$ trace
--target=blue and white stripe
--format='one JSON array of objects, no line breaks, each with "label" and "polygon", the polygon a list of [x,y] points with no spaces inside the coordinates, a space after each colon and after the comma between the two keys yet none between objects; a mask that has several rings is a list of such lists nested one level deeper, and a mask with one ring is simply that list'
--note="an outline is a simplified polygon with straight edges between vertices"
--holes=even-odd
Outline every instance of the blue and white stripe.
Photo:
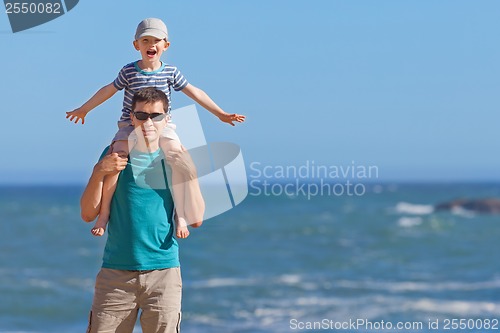
[{"label": "blue and white stripe", "polygon": [[114,82],[115,88],[119,90],[125,89],[124,96],[122,114],[120,121],[130,121],[130,115],[132,99],[135,92],[147,87],[154,87],[166,93],[169,102],[168,113],[171,109],[171,87],[176,91],[179,91],[186,87],[188,83],[184,76],[180,72],[177,67],[162,63],[161,67],[157,71],[148,72],[141,70],[136,62],[132,63],[128,64],[122,68]]}]

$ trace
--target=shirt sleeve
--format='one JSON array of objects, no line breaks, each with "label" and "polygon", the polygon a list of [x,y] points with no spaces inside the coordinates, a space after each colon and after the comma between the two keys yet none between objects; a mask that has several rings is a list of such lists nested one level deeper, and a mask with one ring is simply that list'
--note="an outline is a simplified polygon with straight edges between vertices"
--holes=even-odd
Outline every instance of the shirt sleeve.
[{"label": "shirt sleeve", "polygon": [[125,67],[123,67],[118,74],[117,78],[113,81],[114,86],[117,90],[121,90],[125,88],[128,84],[127,79],[125,75]]},{"label": "shirt sleeve", "polygon": [[107,146],[103,151],[100,156],[99,159],[99,161],[102,160],[107,153],[110,147],[111,146]]},{"label": "shirt sleeve", "polygon": [[188,82],[186,78],[183,75],[178,69],[179,68],[175,68],[173,74],[173,83],[172,87],[173,87],[175,91],[179,91],[183,89],[187,86]]}]

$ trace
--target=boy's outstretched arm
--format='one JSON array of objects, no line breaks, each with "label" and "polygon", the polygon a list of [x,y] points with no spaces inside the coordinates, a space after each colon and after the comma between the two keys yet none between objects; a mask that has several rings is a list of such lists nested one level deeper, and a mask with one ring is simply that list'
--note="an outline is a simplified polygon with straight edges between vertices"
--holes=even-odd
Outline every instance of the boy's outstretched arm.
[{"label": "boy's outstretched arm", "polygon": [[93,109],[114,95],[118,91],[112,82],[102,88],[98,91],[85,103],[81,107],[74,110],[70,112],[66,112],[67,116],[65,117],[76,124],[80,119],[83,125],[86,117],[85,116]]},{"label": "boy's outstretched arm", "polygon": [[234,126],[233,121],[242,123],[245,119],[245,115],[233,114],[229,114],[222,110],[204,91],[188,83],[188,84],[182,91],[189,97],[195,101],[210,112],[216,116],[222,121]]}]

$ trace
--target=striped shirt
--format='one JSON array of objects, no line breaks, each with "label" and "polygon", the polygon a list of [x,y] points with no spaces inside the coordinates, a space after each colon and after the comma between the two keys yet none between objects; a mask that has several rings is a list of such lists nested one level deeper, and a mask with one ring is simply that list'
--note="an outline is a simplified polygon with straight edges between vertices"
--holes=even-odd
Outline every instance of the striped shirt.
[{"label": "striped shirt", "polygon": [[157,70],[149,72],[143,71],[138,65],[138,61],[125,65],[121,70],[113,83],[116,89],[120,90],[125,89],[124,96],[122,114],[120,121],[130,122],[130,115],[132,99],[135,93],[140,90],[147,87],[154,87],[164,92],[167,96],[169,103],[167,112],[170,112],[171,108],[171,87],[176,91],[180,91],[187,86],[188,82],[176,67],[162,63],[161,67]]}]

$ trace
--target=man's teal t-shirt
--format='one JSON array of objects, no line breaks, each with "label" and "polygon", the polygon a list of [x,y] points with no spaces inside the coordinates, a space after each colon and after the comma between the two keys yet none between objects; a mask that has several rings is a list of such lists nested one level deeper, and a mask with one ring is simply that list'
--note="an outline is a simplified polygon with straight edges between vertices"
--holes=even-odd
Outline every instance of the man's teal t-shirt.
[{"label": "man's teal t-shirt", "polygon": [[174,207],[172,196],[168,186],[167,173],[171,171],[164,160],[163,153],[159,150],[151,154],[134,151],[130,153],[126,168],[120,173],[114,195],[111,203],[110,218],[107,229],[108,235],[103,258],[103,268],[122,270],[149,270],[179,267],[178,243],[173,236],[173,224],[172,218]]}]

